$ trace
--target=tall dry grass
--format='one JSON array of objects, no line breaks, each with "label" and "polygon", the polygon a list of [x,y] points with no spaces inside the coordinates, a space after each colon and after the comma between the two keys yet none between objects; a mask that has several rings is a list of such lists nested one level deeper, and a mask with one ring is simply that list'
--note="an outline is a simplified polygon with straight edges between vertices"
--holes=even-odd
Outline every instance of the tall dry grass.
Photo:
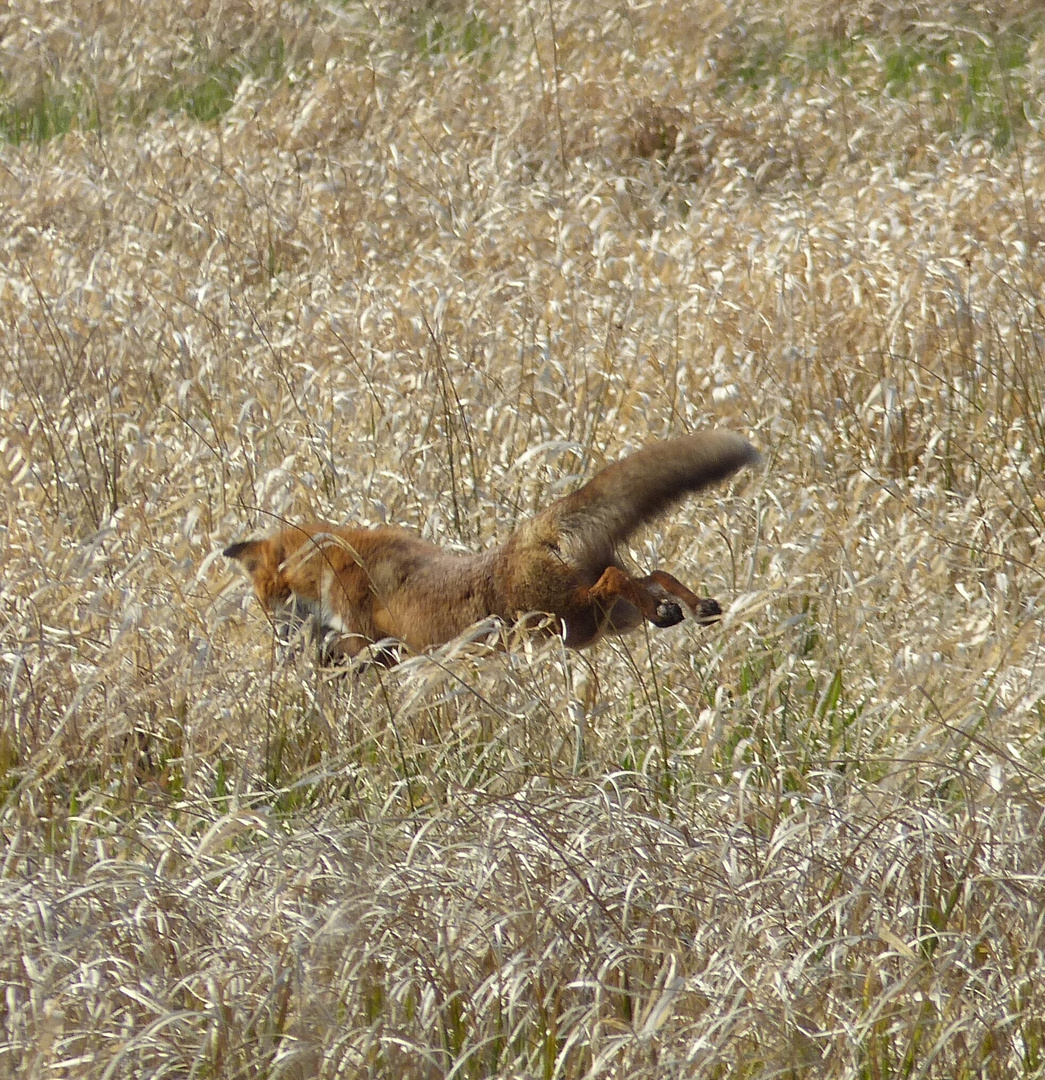
[{"label": "tall dry grass", "polygon": [[[1043,1074],[1045,578],[1043,231],[1045,30],[1035,5],[678,3],[628,7],[576,2],[309,5],[258,3],[18,5],[0,33],[0,400],[3,406],[0,613],[0,1073],[28,1077],[1035,1076]],[[269,627],[219,550],[230,540],[302,515],[405,524],[448,546],[479,547],[613,457],[652,439],[720,423],[750,434],[768,467],[681,509],[639,539],[635,562],[670,566],[730,609],[720,627],[653,631],[579,655],[518,638],[509,653],[462,641],[390,671],[345,678],[275,654]]]}]

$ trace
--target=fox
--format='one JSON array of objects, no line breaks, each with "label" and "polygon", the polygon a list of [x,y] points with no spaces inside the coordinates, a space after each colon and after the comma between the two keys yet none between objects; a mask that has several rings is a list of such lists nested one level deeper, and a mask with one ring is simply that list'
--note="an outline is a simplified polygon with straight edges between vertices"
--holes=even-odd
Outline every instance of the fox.
[{"label": "fox", "polygon": [[454,639],[475,624],[492,617],[508,624],[533,613],[546,613],[545,632],[559,634],[569,649],[588,648],[607,635],[629,633],[646,621],[659,629],[674,626],[684,619],[683,604],[703,624],[714,622],[723,612],[715,599],[699,597],[669,572],[657,569],[641,577],[628,572],[617,551],[637,530],[687,496],[727,479],[742,467],[759,463],[760,453],[743,437],[727,430],[712,430],[652,443],[601,470],[592,479],[523,522],[502,544],[476,554],[451,553],[403,528],[337,526],[322,521],[284,525],[268,536],[234,543],[224,549],[224,556],[241,564],[251,578],[256,598],[284,642],[288,628],[307,622],[321,641],[320,660],[327,664],[353,660],[372,645],[369,656],[387,667],[399,662],[401,646],[420,654]]}]

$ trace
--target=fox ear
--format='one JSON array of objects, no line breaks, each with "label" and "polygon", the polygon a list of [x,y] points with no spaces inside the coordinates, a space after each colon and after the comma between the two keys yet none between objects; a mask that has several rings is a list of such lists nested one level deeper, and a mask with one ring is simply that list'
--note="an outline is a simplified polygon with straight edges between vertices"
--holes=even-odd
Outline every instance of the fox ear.
[{"label": "fox ear", "polygon": [[262,549],[266,541],[253,540],[233,544],[223,550],[223,555],[228,558],[241,561],[249,574],[253,574],[262,560]]}]

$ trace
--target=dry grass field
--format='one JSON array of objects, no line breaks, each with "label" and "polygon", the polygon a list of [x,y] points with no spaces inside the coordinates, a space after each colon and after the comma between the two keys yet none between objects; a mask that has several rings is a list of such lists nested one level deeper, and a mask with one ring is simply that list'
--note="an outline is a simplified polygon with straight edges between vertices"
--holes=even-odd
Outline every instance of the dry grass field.
[{"label": "dry grass field", "polygon": [[[1045,1075],[1045,22],[1038,3],[736,0],[308,3],[303,0],[89,3],[24,0],[0,13],[0,1075],[30,1078],[305,1078],[1028,1077]],[[220,550],[287,517],[405,525],[451,548],[478,549],[604,464],[650,440],[718,425],[740,430],[761,448],[766,466],[686,504],[642,533],[629,556],[640,567],[666,566],[728,609],[719,625],[651,629],[579,654],[504,627],[377,672],[317,669],[306,649],[281,656],[245,578]]]}]

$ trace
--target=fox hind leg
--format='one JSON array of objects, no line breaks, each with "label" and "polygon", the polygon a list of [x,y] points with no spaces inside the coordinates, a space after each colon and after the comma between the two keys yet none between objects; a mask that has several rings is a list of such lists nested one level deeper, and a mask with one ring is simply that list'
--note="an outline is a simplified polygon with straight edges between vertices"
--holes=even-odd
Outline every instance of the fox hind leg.
[{"label": "fox hind leg", "polygon": [[[673,592],[651,576],[646,579],[634,578],[619,566],[609,565],[603,572],[597,582],[586,590],[586,601],[597,605],[610,615],[610,622],[617,629],[625,629],[635,625],[627,617],[627,609],[621,607],[620,601],[624,601],[636,608],[641,616],[660,628],[669,627],[683,620],[684,615],[681,607],[668,593]],[[679,582],[679,588],[686,589]]]},{"label": "fox hind leg", "polygon": [[588,601],[595,603],[610,613],[610,625],[619,630],[631,629],[636,623],[630,616],[627,605],[631,605],[643,617],[659,628],[669,627],[683,621],[684,615],[680,600],[689,608],[701,623],[714,622],[721,614],[721,608],[716,600],[699,597],[668,572],[657,570],[642,578],[635,578],[618,566],[612,565],[605,569],[596,583],[586,590]]},{"label": "fox hind leg", "polygon": [[651,592],[663,595],[664,601],[669,602],[668,594],[682,600],[702,625],[716,621],[722,614],[721,606],[714,598],[699,597],[672,575],[663,570],[656,570],[637,581]]}]

